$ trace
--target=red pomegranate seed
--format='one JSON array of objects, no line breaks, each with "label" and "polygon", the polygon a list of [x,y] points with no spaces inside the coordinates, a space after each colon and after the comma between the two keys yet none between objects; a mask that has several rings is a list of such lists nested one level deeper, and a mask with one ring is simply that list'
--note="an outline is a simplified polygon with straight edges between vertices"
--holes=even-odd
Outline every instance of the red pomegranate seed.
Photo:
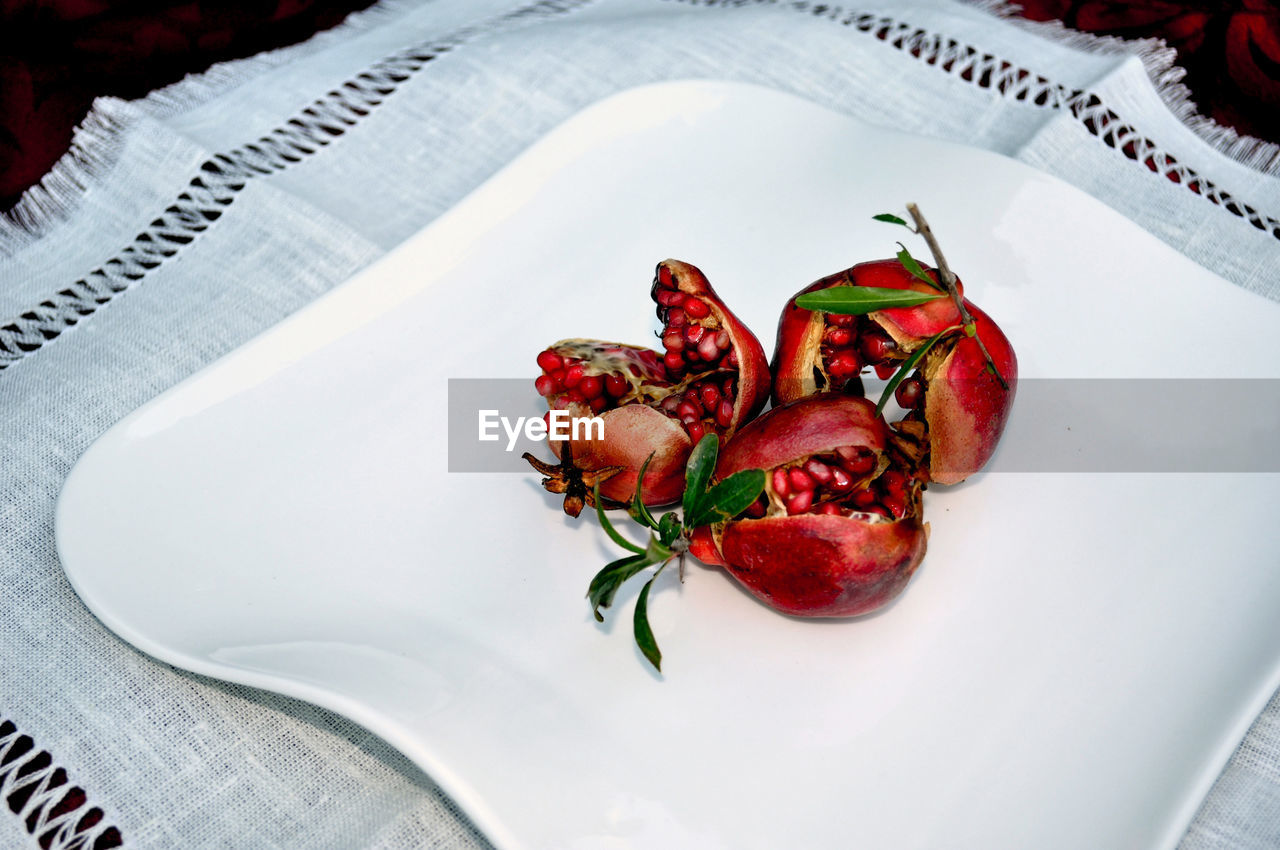
[{"label": "red pomegranate seed", "polygon": [[681,402],[681,397],[674,395],[670,395],[663,399],[660,405],[665,411],[673,413],[676,411]]},{"label": "red pomegranate seed", "polygon": [[789,480],[792,487],[797,491],[812,491],[814,484],[813,479],[805,472],[801,469],[797,468],[792,468],[788,473]]},{"label": "red pomegranate seed", "polygon": [[856,355],[851,350],[842,350],[826,361],[827,373],[832,377],[838,379],[851,377],[859,372],[861,367]]},{"label": "red pomegranate seed", "polygon": [[817,508],[816,512],[825,515],[838,515],[842,514],[842,509],[835,503],[831,502],[827,502],[822,504]]},{"label": "red pomegranate seed", "polygon": [[696,421],[687,424],[686,429],[691,441],[696,445],[705,435],[705,428],[701,422]]},{"label": "red pomegranate seed", "polygon": [[877,377],[881,380],[889,380],[897,370],[898,364],[890,361],[876,364],[875,369]]},{"label": "red pomegranate seed", "polygon": [[848,491],[853,486],[853,480],[846,471],[838,467],[835,467],[830,470],[832,476],[831,485],[834,489],[840,492]]},{"label": "red pomegranate seed", "polygon": [[600,413],[606,406],[609,400],[603,395],[599,395],[589,400],[589,404],[594,413]]},{"label": "red pomegranate seed", "polygon": [[906,506],[905,499],[896,495],[892,495],[886,494],[880,501],[883,506],[896,518],[900,518],[905,515]]},{"label": "red pomegranate seed", "polygon": [[787,502],[786,506],[788,514],[797,514],[806,512],[812,506],[813,494],[809,489],[796,494]]},{"label": "red pomegranate seed", "polygon": [[722,400],[715,412],[715,419],[717,424],[723,428],[728,428],[732,422],[734,411],[734,404],[728,400]]},{"label": "red pomegranate seed", "polygon": [[924,390],[922,382],[919,377],[913,376],[899,383],[895,391],[895,399],[901,408],[909,410],[916,408],[922,399]]},{"label": "red pomegranate seed", "polygon": [[577,387],[569,390],[564,397],[568,402],[582,402],[586,400],[585,397]]},{"label": "red pomegranate seed", "polygon": [[879,480],[879,483],[884,492],[899,496],[905,495],[906,479],[905,475],[899,471],[894,469],[889,469],[883,473]]},{"label": "red pomegranate seed", "polygon": [[669,351],[681,351],[684,347],[684,340],[679,332],[669,332],[663,336],[662,341],[663,347]]},{"label": "red pomegranate seed", "polygon": [[705,302],[695,297],[688,297],[683,307],[690,317],[697,319],[706,318],[710,313],[710,309]]},{"label": "red pomegranate seed", "polygon": [[605,377],[605,389],[608,394],[613,397],[620,397],[626,393],[627,389],[627,382],[623,376],[619,374],[610,374]]},{"label": "red pomegranate seed", "polygon": [[703,384],[698,390],[698,400],[703,404],[703,408],[709,412],[714,412],[721,402],[721,397],[719,397],[719,389],[716,388],[716,384]]},{"label": "red pomegranate seed", "polygon": [[686,400],[679,403],[677,410],[677,414],[681,420],[687,424],[701,419],[702,412],[693,404]]},{"label": "red pomegranate seed", "polygon": [[750,504],[745,512],[750,518],[762,518],[767,513],[767,504],[763,497]]},{"label": "red pomegranate seed", "polygon": [[875,455],[864,451],[858,447],[847,446],[836,449],[846,470],[855,477],[861,477],[872,471],[876,464]]},{"label": "red pomegranate seed", "polygon": [[663,289],[658,289],[654,296],[656,301],[662,306],[671,307],[679,305],[685,298],[684,293],[677,290]]},{"label": "red pomegranate seed", "polygon": [[720,330],[716,335],[716,344],[718,348],[725,350],[729,348],[731,344],[731,338],[729,333],[725,330]]},{"label": "red pomegranate seed", "polygon": [[827,341],[834,346],[843,346],[848,345],[852,338],[852,333],[849,329],[836,327],[829,330],[826,335]]},{"label": "red pomegranate seed", "polygon": [[715,411],[719,405],[721,398],[719,390],[712,384],[702,384],[698,390],[699,400],[706,411]]},{"label": "red pomegranate seed", "polygon": [[676,351],[670,351],[664,356],[663,360],[665,367],[674,374],[680,373],[684,366],[684,359],[681,353]]},{"label": "red pomegranate seed", "polygon": [[703,359],[709,362],[713,362],[720,356],[720,350],[717,346],[714,336],[709,335],[704,337],[699,345],[698,350]]},{"label": "red pomegranate seed", "polygon": [[685,325],[687,321],[687,317],[684,311],[678,307],[673,307],[668,312],[666,320],[668,327],[681,327]]},{"label": "red pomegranate seed", "polygon": [[813,480],[819,483],[825,484],[832,480],[832,470],[823,463],[815,458],[812,458],[804,464],[804,469]]},{"label": "red pomegranate seed", "polygon": [[739,364],[738,355],[736,349],[731,349],[727,355],[724,362],[727,367],[737,367]]},{"label": "red pomegranate seed", "polygon": [[539,395],[546,397],[553,395],[555,391],[555,381],[548,375],[543,375],[535,379],[535,387]]},{"label": "red pomegranate seed", "polygon": [[772,474],[772,484],[774,492],[779,496],[785,498],[790,492],[790,486],[786,470],[777,467]]},{"label": "red pomegranate seed", "polygon": [[583,377],[579,383],[577,389],[588,399],[594,399],[600,396],[603,391],[603,379],[597,375],[589,375]]},{"label": "red pomegranate seed", "polygon": [[852,497],[852,501],[857,507],[865,509],[871,506],[877,501],[877,497],[875,493],[867,488],[856,492]]},{"label": "red pomegranate seed", "polygon": [[860,339],[861,352],[868,363],[876,363],[883,359],[897,347],[890,338],[880,333],[866,333]]},{"label": "red pomegranate seed", "polygon": [[537,363],[539,367],[548,372],[557,370],[563,368],[563,358],[556,353],[550,350],[545,350],[537,356]]},{"label": "red pomegranate seed", "polygon": [[707,330],[704,327],[696,325],[686,325],[684,332],[684,338],[686,342],[692,345],[697,345],[702,339]]},{"label": "red pomegranate seed", "polygon": [[673,276],[669,267],[664,264],[660,264],[657,271],[658,280],[665,286],[669,288],[673,286]]},{"label": "red pomegranate seed", "polygon": [[580,364],[574,364],[565,370],[564,382],[564,386],[571,389],[576,387],[584,376],[584,367]]}]

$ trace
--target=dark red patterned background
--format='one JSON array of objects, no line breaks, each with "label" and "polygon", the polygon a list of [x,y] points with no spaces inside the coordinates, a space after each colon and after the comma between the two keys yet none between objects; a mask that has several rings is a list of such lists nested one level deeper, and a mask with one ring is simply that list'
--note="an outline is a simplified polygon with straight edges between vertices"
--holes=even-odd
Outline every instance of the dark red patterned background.
[{"label": "dark red patterned background", "polygon": [[[292,43],[336,24],[349,12],[369,5],[370,0],[340,0],[323,3],[302,0],[199,2],[124,2],[108,0],[0,0],[0,210],[10,207],[24,189],[37,181],[69,146],[72,128],[82,119],[96,95],[136,97],[221,61]],[[1026,17],[1036,20],[1060,19],[1074,29],[1126,38],[1158,37],[1178,50],[1179,63],[1187,70],[1186,82],[1201,113],[1249,135],[1280,142],[1280,0],[1223,0],[1219,2],[1109,2],[1105,0],[1023,0]]]}]

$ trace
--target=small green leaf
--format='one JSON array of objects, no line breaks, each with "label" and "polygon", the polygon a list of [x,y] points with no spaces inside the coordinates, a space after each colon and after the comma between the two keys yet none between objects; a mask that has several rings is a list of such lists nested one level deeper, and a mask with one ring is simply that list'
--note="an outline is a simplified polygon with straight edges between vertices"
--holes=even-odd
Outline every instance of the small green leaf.
[{"label": "small green leaf", "polygon": [[600,492],[600,485],[597,481],[594,487],[594,492],[596,512],[601,525],[612,540],[622,547],[638,554],[644,554],[645,550],[641,547],[627,539],[618,532],[605,513]]},{"label": "small green leaf", "polygon": [[665,545],[670,546],[680,535],[682,531],[682,525],[680,513],[672,512],[664,514],[658,524],[659,539]]},{"label": "small green leaf", "polygon": [[804,309],[847,315],[864,315],[874,311],[902,307],[911,307],[947,296],[941,293],[936,294],[888,288],[857,286],[835,286],[827,289],[807,293],[796,298],[796,305]]},{"label": "small green leaf", "polygon": [[[965,335],[972,338],[976,336],[976,324],[971,322],[966,324],[963,326]],[[989,362],[988,365],[992,365]]]},{"label": "small green leaf", "polygon": [[628,512],[631,517],[640,524],[647,527],[656,529],[658,526],[648,509],[644,504],[641,498],[643,482],[649,465],[656,453],[651,453],[642,465],[639,471],[636,487]]},{"label": "small green leaf", "polygon": [[753,469],[740,471],[731,475],[711,488],[708,492],[706,502],[701,513],[693,518],[687,525],[691,528],[723,521],[738,515],[755,501],[764,490],[766,477],[764,470]]},{"label": "small green leaf", "polygon": [[942,338],[959,330],[959,326],[952,326],[929,338],[906,359],[891,378],[886,386],[876,407],[876,414],[881,415],[884,407],[900,383],[904,380],[923,358],[930,348]]},{"label": "small green leaf", "polygon": [[899,242],[898,244],[901,250],[897,254],[898,259],[905,269],[915,277],[928,285],[932,288],[945,293],[944,287],[940,286],[938,282],[928,275],[920,265],[909,252],[903,244]]},{"label": "small green leaf", "polygon": [[886,213],[884,214],[879,214],[872,217],[876,221],[900,225],[910,228],[910,226],[905,220],[895,215]]},{"label": "small green leaf", "polygon": [[609,563],[592,579],[588,592],[588,599],[592,606],[594,615],[597,621],[604,622],[599,609],[610,607],[617,592],[623,583],[653,563],[645,554],[625,557]]},{"label": "small green leaf", "polygon": [[640,593],[635,606],[633,622],[635,639],[645,658],[661,673],[661,654],[648,620],[647,609],[649,591],[657,577],[656,575],[645,584]]},{"label": "small green leaf", "polygon": [[686,517],[697,512],[715,469],[719,446],[718,437],[714,434],[706,434],[699,441],[690,454],[686,470],[686,484],[683,501],[684,512]]}]

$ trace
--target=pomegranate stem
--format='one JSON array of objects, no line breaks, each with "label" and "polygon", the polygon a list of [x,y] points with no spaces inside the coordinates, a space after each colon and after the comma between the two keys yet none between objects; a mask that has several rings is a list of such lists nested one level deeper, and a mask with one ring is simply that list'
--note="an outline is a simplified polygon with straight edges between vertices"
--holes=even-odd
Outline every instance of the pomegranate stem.
[{"label": "pomegranate stem", "polygon": [[975,321],[967,309],[956,285],[956,275],[951,271],[939,244],[928,223],[915,203],[907,203],[906,208],[915,223],[917,232],[924,238],[932,254],[943,284],[958,309],[967,335],[974,339],[987,362],[988,367],[995,376],[1003,389],[1008,390],[1009,385],[996,366],[993,359],[982,340],[977,334]]}]

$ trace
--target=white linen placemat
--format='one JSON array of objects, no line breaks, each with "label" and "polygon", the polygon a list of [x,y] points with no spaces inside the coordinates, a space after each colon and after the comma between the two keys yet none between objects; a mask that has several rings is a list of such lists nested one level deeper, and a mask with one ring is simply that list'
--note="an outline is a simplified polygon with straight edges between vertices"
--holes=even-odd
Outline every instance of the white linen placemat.
[{"label": "white linen placemat", "polygon": [[[59,569],[51,533],[54,501],[69,468],[94,439],[121,416],[341,282],[439,215],[544,133],[595,100],[637,84],[681,78],[731,79],[785,90],[869,122],[999,151],[1061,177],[1109,204],[1213,271],[1248,289],[1280,299],[1280,160],[1275,147],[1239,138],[1191,116],[1168,50],[1067,35],[1058,27],[1006,21],[999,4],[977,7],[941,0],[847,6],[794,0],[433,0],[385,3],[302,45],[226,65],[136,102],[101,99],[77,136],[74,150],[0,227],[0,729],[0,793],[17,815],[0,815],[0,846],[31,847],[46,833],[55,847],[109,845],[120,835],[128,847],[482,847],[486,845],[419,771],[377,738],[327,712],[286,699],[185,674],[144,657],[106,632],[75,598]],[[1182,847],[1280,847],[1280,699],[1273,699],[1209,796]]]}]

